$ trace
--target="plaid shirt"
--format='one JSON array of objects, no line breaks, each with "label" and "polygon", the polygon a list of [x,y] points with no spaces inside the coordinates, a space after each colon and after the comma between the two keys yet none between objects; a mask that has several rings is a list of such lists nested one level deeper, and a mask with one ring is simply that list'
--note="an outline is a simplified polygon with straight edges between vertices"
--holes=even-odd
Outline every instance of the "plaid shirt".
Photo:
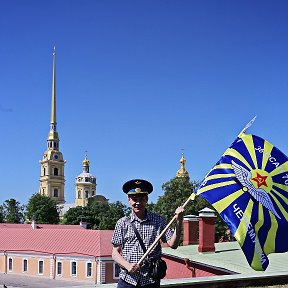
[{"label": "plaid shirt", "polygon": [[[123,217],[117,221],[112,239],[112,244],[115,246],[122,246],[122,257],[130,263],[136,263],[140,260],[144,253],[132,227],[129,221],[133,222],[141,237],[147,250],[166,226],[167,224],[164,218],[160,214],[151,213],[146,210],[146,217],[144,220],[140,220],[132,210],[130,217]],[[121,271],[119,277],[128,283],[135,285],[140,284],[141,286],[154,283],[155,281],[147,275],[148,269],[144,262],[139,272],[131,274],[126,270],[121,268]],[[161,257],[161,246],[159,243],[149,255],[152,257]],[[172,237],[173,231],[169,228],[160,239],[165,243]]]}]

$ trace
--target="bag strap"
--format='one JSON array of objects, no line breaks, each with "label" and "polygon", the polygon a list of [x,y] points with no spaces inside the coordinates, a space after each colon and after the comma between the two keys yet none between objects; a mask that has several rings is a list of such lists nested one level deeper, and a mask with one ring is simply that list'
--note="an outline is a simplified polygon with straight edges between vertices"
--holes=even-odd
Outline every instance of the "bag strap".
[{"label": "bag strap", "polygon": [[137,229],[134,224],[135,223],[133,223],[130,221],[129,221],[131,225],[138,240],[140,244],[142,249],[144,252],[144,254],[147,250],[139,233]]}]

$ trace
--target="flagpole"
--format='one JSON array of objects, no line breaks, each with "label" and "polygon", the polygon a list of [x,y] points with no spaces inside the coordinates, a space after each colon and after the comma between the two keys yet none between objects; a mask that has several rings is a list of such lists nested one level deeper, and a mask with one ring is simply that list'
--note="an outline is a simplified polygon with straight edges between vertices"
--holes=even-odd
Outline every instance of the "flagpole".
[{"label": "flagpole", "polygon": [[[175,220],[177,217],[177,215],[174,215],[174,216],[167,225],[162,231],[159,235],[154,241],[141,258],[138,262],[137,264],[140,265],[148,255],[155,247],[157,245],[161,238],[172,224]],[[195,199],[196,194],[192,193],[190,196],[182,206],[184,209],[190,201]]]},{"label": "flagpole", "polygon": [[246,125],[238,135],[239,136],[240,136],[244,133],[245,133],[248,128],[253,124],[257,116],[254,116]]}]

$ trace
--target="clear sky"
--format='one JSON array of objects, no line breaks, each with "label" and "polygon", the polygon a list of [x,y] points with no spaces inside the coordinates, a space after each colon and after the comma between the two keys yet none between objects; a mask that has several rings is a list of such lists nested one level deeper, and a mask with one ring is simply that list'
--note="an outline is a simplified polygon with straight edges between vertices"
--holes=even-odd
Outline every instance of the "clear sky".
[{"label": "clear sky", "polygon": [[225,1],[219,0],[92,0],[2,0],[0,4],[0,89],[1,152],[0,175],[1,179],[0,204],[7,199],[14,198],[24,205],[32,194],[39,191],[40,161],[47,146],[46,142],[50,125],[53,45],[57,52],[57,128],[60,140],[60,149],[66,161],[65,172],[66,179],[65,196],[67,202],[73,202],[75,198],[74,184],[76,176],[82,172],[82,163],[87,149],[90,162],[90,172],[97,177],[97,194],[103,195],[112,201],[120,200],[126,204],[126,196],[121,189],[124,182],[134,178],[145,178],[155,185],[150,198],[154,203],[162,193],[161,185],[175,176],[183,148],[191,179],[200,181],[221,156],[245,125],[257,114],[257,119],[248,131],[269,141],[288,155],[287,121],[288,107],[288,1],[246,0]]}]

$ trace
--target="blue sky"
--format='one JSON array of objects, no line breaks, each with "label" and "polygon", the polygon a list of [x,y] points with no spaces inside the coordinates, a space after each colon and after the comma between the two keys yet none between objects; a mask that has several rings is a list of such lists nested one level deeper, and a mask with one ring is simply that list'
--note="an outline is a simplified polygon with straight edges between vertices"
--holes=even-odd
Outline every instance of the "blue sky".
[{"label": "blue sky", "polygon": [[174,177],[179,165],[182,148],[185,152],[186,166],[192,180],[201,180],[248,122],[257,114],[257,119],[248,131],[268,140],[287,155],[288,151],[287,121],[288,93],[288,1],[258,0],[253,1],[191,0],[114,0],[69,0],[53,1],[10,0],[0,2],[0,80],[1,162],[0,166],[1,180],[0,203],[9,198],[15,198],[22,204],[26,204],[30,196],[39,190],[40,164],[49,132],[52,73],[52,51],[55,44],[57,53],[57,128],[60,140],[60,149],[66,161],[65,172],[66,177],[65,196],[67,202],[73,202],[75,198],[74,185],[75,177],[82,172],[82,161],[87,149],[90,162],[90,172],[97,177],[97,193],[103,195],[112,201],[120,200],[126,204],[126,196],[121,190],[122,184],[129,179],[143,178],[153,182],[154,190],[149,199],[155,202],[162,193],[161,185]]}]

